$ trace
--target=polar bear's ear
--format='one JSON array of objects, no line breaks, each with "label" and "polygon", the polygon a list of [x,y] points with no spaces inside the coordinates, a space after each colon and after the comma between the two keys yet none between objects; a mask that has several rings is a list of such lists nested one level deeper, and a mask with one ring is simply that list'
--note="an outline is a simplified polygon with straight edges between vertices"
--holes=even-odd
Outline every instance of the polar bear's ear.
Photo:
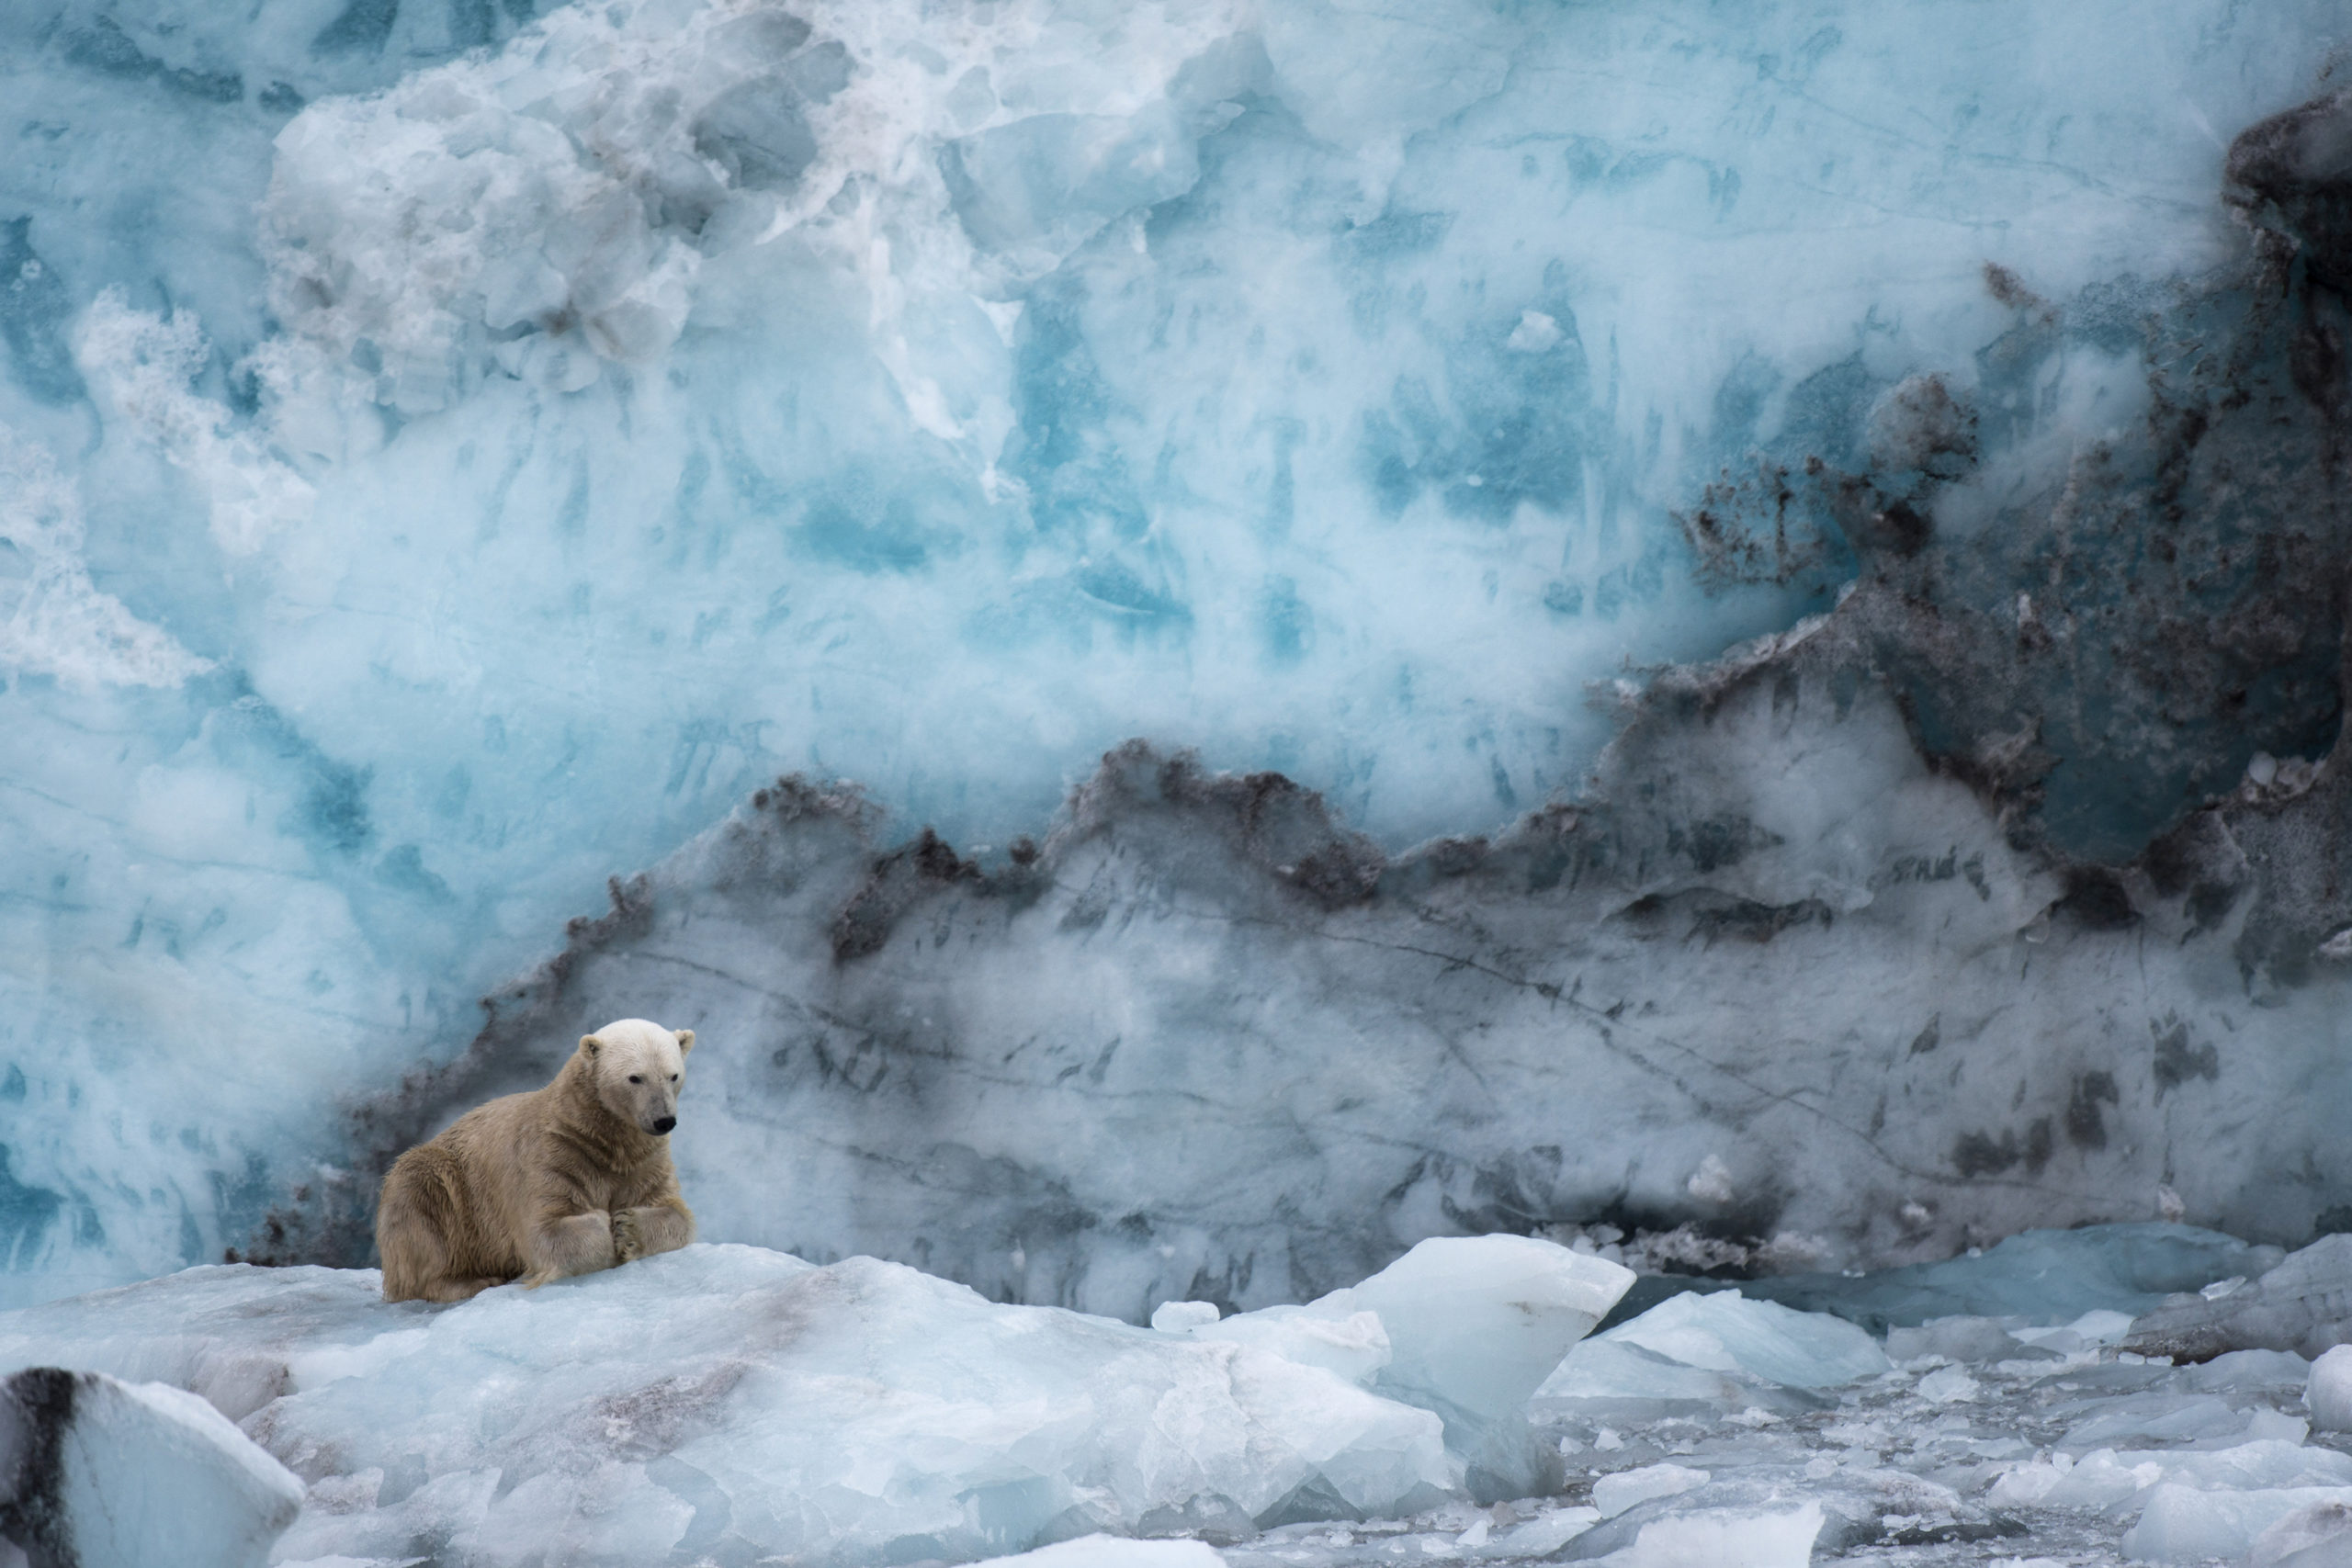
[{"label": "polar bear's ear", "polygon": [[692,1029],[682,1029],[674,1032],[679,1049],[682,1055],[691,1052],[695,1044],[695,1035]]},{"label": "polar bear's ear", "polygon": [[603,1043],[594,1034],[582,1035],[579,1043],[579,1050],[590,1058],[594,1059],[602,1048]]}]

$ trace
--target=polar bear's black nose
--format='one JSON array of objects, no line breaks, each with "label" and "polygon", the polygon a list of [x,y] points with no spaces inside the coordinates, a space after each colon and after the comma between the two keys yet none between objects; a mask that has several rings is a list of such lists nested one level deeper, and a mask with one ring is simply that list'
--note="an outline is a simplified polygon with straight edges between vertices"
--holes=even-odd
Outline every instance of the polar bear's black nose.
[{"label": "polar bear's black nose", "polygon": [[667,1134],[676,1126],[677,1121],[674,1116],[666,1116],[657,1119],[651,1130],[657,1134]]}]

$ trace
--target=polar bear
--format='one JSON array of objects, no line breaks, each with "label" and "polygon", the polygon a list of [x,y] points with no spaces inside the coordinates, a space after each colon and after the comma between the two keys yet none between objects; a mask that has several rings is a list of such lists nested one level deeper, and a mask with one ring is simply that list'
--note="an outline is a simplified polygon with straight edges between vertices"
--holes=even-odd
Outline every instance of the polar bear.
[{"label": "polar bear", "polygon": [[502,1097],[469,1111],[431,1142],[403,1152],[384,1179],[376,1225],[385,1301],[457,1302],[519,1278],[526,1288],[684,1247],[695,1238],[695,1220],[680,1194],[668,1145],[694,1032],[627,1018],[581,1038],[575,1053],[545,1089]]}]

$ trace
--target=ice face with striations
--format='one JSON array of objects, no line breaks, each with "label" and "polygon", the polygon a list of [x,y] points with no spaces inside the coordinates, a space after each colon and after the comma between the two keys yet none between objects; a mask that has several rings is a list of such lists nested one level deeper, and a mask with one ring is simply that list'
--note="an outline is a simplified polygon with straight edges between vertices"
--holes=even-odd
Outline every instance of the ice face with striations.
[{"label": "ice face with striations", "polygon": [[[0,1291],[30,1301],[239,1251],[347,1260],[387,1127],[413,1135],[475,1072],[353,1125],[340,1108],[461,1058],[481,998],[545,956],[612,876],[698,864],[743,798],[780,773],[858,781],[877,805],[808,878],[843,904],[750,917],[778,968],[657,972],[695,1017],[729,1010],[740,1122],[821,1177],[825,1161],[1023,1195],[955,1272],[986,1288],[1141,1314],[1159,1296],[1311,1294],[1447,1230],[1702,1223],[1802,1261],[1931,1256],[2038,1221],[2141,1217],[2163,1186],[2212,1221],[2290,1190],[2291,1241],[2352,1190],[2299,1124],[2248,1148],[2243,1095],[2290,1092],[2341,1011],[2323,944],[2352,920],[2291,840],[2335,724],[2342,401],[2329,100],[2312,100],[2335,4],[1710,6],[1669,0],[1559,12],[1460,3],[640,0],[587,6],[37,1],[0,15],[0,88],[19,152],[0,174]],[[1139,1167],[1100,1116],[1108,1073],[1268,1078],[1257,1043],[1320,1019],[1281,1066],[1284,1235],[1102,1204]],[[1025,845],[1108,747],[1137,734],[1221,773],[1280,769],[1364,836],[1307,832],[1288,784],[1171,829],[1143,862],[1083,818],[1035,875]],[[1016,1160],[892,1100],[937,1065],[1035,1040],[1001,1086],[1079,1131]],[[991,970],[921,958],[905,911],[985,874],[1038,912],[982,901]],[[923,1258],[922,1195],[801,1196],[844,1212],[783,1241]],[[1726,671],[1595,708],[1589,687],[1827,612]],[[1624,722],[1600,829],[1548,809]],[[1023,1000],[1024,973],[1090,984],[1149,940],[1162,968],[1136,986]],[[463,1059],[511,1076],[579,1020],[559,987],[532,1040]],[[2165,840],[2263,747],[2237,818]],[[1758,1015],[1793,1016],[1826,989],[1854,1000],[1780,1030],[1750,1064]],[[885,861],[928,821],[974,856]],[[1072,1267],[1004,1282],[1023,1231]],[[697,919],[725,878],[667,888],[662,918]],[[1796,1145],[1818,1164],[1775,1189],[1762,1153]],[[1326,1151],[1430,1144],[1418,1170]],[[931,1012],[880,1012],[883,973]],[[1399,1201],[1357,1225],[1359,1187]]]}]

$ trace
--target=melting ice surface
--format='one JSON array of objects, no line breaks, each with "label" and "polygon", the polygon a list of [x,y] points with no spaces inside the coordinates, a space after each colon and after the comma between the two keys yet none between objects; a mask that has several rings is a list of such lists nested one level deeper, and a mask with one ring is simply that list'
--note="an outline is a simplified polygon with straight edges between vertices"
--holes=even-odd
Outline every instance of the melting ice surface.
[{"label": "melting ice surface", "polygon": [[[17,149],[0,178],[0,1292],[29,1301],[219,1257],[290,1190],[338,1179],[325,1106],[462,1043],[482,990],[537,955],[613,874],[652,863],[779,771],[858,779],[902,821],[990,844],[1041,829],[1063,786],[1128,734],[1298,776],[1387,843],[1487,827],[1576,782],[1607,731],[1584,691],[1636,662],[1701,656],[1823,604],[1851,564],[1838,533],[1802,506],[1702,573],[1691,545],[1702,489],[1755,451],[1842,453],[1903,377],[1967,367],[2012,316],[1984,288],[1988,262],[2047,297],[2199,273],[2237,243],[2213,197],[2229,134],[2298,100],[2335,6],[1928,4],[1530,9],[1333,4],[648,0],[550,9],[280,0],[249,8],[45,0],[0,16],[0,89]],[[2132,353],[2070,351],[2027,423],[2052,452],[2137,417]]]}]

